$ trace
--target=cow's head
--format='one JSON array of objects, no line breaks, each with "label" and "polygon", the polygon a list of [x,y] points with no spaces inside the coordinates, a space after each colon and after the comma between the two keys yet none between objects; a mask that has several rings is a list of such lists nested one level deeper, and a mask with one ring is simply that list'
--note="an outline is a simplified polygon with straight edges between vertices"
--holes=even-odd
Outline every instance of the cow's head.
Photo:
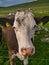
[{"label": "cow's head", "polygon": [[[32,41],[31,43],[31,39],[32,33],[34,33],[34,26],[36,25],[34,18],[34,17],[31,11],[27,10],[23,11],[17,11],[15,15],[15,18],[13,26],[15,31],[16,36],[18,41],[19,49],[19,53],[24,56],[25,55],[29,55],[27,54],[31,55],[35,53],[35,46],[34,48]],[[34,36],[34,34],[32,35]],[[33,31],[33,32],[32,32],[32,31]]]}]

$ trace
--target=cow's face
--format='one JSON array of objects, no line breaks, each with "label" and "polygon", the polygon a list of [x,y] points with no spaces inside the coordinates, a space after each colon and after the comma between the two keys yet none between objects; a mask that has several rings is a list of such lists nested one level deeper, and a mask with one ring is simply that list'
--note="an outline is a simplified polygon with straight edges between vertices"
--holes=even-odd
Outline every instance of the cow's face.
[{"label": "cow's face", "polygon": [[[15,16],[14,25],[13,25],[15,32],[18,42],[19,48],[19,53],[22,55],[30,54],[30,55],[34,54],[35,50],[35,49],[31,41],[32,32],[33,34],[34,32],[34,25],[36,25],[35,20],[34,22],[34,18],[31,12],[29,11],[17,11]],[[32,31],[33,29],[33,33]],[[34,34],[33,35],[34,37]]]}]

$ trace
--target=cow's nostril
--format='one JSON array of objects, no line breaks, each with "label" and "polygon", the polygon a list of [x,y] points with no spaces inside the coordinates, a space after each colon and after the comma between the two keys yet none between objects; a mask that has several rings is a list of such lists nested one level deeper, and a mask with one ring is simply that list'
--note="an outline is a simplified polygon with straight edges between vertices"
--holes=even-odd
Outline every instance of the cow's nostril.
[{"label": "cow's nostril", "polygon": [[24,57],[27,53],[26,49],[22,48],[21,51],[21,52]]},{"label": "cow's nostril", "polygon": [[21,50],[22,52],[27,50],[25,49],[27,48],[22,48]]},{"label": "cow's nostril", "polygon": [[31,53],[33,53],[33,49],[32,48]]},{"label": "cow's nostril", "polygon": [[32,55],[33,51],[33,49],[31,48],[27,48],[27,54]]},{"label": "cow's nostril", "polygon": [[26,49],[22,48],[21,51],[21,52],[23,56],[28,55],[26,54],[32,55],[33,51],[33,48],[24,48]]}]

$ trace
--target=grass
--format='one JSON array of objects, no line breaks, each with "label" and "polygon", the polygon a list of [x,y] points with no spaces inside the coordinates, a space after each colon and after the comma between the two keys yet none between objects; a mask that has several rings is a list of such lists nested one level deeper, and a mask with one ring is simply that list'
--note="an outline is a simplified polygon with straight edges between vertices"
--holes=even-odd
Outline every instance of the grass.
[{"label": "grass", "polygon": [[[37,34],[37,36],[35,37],[35,42],[34,41],[35,49],[36,49],[36,53],[33,56],[29,56],[29,65],[49,65],[49,43],[48,42],[41,42],[41,40],[39,40],[45,36],[45,34],[49,36],[49,34],[45,33],[43,30],[40,31],[41,34]],[[7,51],[7,46],[6,43],[3,41],[3,44],[2,45],[0,45],[0,65],[9,65],[8,51]],[[16,58],[16,63],[17,65],[23,65],[22,61],[19,60]],[[3,40],[4,40],[4,39]]]},{"label": "grass", "polygon": [[18,5],[16,5],[4,8],[2,8],[4,7],[0,8],[0,17],[4,17],[8,15],[7,14],[10,12],[14,12],[14,13],[19,9],[26,9],[31,8],[33,13],[36,15],[34,16],[40,17],[38,16],[42,17],[41,16],[49,15],[49,0],[47,3],[46,0],[43,1],[45,2],[41,1],[43,2],[38,1],[34,2],[26,3]]},{"label": "grass", "polygon": [[[48,35],[49,38],[49,33],[45,33],[45,31],[43,30],[39,31],[42,33],[38,34],[37,35],[35,38],[34,43],[36,52],[35,53],[33,56],[29,56],[29,65],[49,65],[49,43],[47,42],[41,42],[41,40],[40,39],[44,37],[46,36],[44,35]],[[36,17],[39,17],[49,15],[49,0],[45,1],[47,0],[42,1],[44,0],[40,0],[37,2],[32,2],[24,4],[11,6],[10,7],[2,8],[1,6],[0,11],[0,17],[6,17],[9,12],[14,12],[14,13],[19,9],[26,9],[31,8],[33,13],[34,13]],[[8,50],[7,46],[3,38],[2,39],[2,46],[0,43],[0,65],[10,65],[9,62],[8,53],[7,49]],[[23,65],[22,61],[21,61],[16,58],[15,60],[17,65]],[[45,27],[49,28],[49,22],[43,26],[45,26]],[[41,1],[41,2],[40,3],[40,1]],[[48,2],[47,3],[47,1],[48,1]]]}]

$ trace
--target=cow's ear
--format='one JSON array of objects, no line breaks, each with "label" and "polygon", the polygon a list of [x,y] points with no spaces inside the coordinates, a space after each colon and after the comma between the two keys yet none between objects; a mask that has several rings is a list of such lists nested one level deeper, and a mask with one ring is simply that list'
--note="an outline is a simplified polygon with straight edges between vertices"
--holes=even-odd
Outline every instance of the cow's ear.
[{"label": "cow's ear", "polygon": [[18,23],[20,27],[21,23],[21,22],[19,18],[17,18],[16,20]]},{"label": "cow's ear", "polygon": [[6,27],[8,27],[12,25],[8,22],[6,22]]},{"label": "cow's ear", "polygon": [[19,29],[21,25],[20,20],[19,18],[15,18],[13,25],[13,27],[16,31],[17,30]]}]

